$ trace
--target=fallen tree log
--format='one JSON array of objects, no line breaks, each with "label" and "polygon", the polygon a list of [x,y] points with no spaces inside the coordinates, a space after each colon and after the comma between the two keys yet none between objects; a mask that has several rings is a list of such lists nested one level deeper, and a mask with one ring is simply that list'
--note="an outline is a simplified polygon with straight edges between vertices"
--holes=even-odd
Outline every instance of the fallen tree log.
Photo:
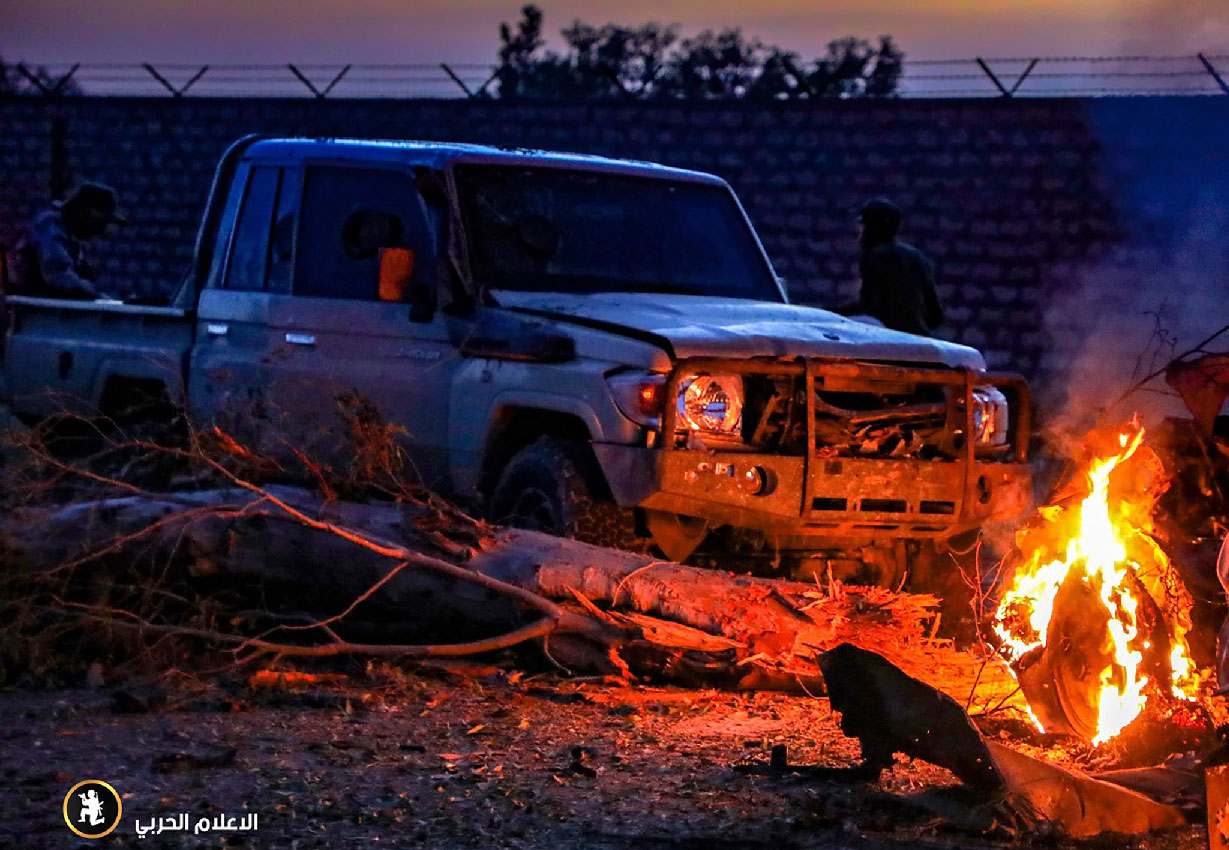
[{"label": "fallen tree log", "polygon": [[[817,655],[843,642],[882,654],[906,672],[931,683],[970,709],[1024,708],[1024,701],[1003,662],[988,652],[960,651],[932,637],[936,599],[875,588],[829,586],[746,576],[692,567],[526,531],[451,521],[422,506],[329,501],[301,488],[243,488],[170,494],[134,493],[61,507],[31,508],[0,520],[0,556],[11,568],[52,576],[114,557],[179,564],[199,582],[260,583],[266,599],[307,599],[322,616],[352,610],[359,599],[367,617],[386,617],[434,640],[457,640],[481,646],[482,639],[518,629],[525,639],[546,637],[550,655],[564,665],[693,683],[809,691],[822,686]],[[342,651],[363,651],[341,640]],[[246,640],[246,649],[266,648]],[[528,628],[539,617],[544,627]]]}]

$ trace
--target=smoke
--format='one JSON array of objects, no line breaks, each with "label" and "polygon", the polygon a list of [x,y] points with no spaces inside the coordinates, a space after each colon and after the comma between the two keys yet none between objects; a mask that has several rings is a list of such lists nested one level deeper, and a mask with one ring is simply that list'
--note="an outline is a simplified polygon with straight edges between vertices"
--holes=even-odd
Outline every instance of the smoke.
[{"label": "smoke", "polygon": [[[1168,416],[1188,415],[1181,402],[1160,377],[1116,405],[1121,395],[1142,379],[1229,323],[1229,239],[1229,212],[1214,189],[1207,189],[1177,219],[1149,223],[1153,229],[1147,231],[1140,225],[1093,267],[1067,269],[1065,290],[1051,301],[1043,319],[1052,346],[1045,369],[1052,377],[1040,401],[1042,410],[1059,411],[1048,423],[1059,432],[1080,433],[1102,414],[1122,418],[1138,412],[1146,425]],[[1228,334],[1210,348],[1229,351]]]}]

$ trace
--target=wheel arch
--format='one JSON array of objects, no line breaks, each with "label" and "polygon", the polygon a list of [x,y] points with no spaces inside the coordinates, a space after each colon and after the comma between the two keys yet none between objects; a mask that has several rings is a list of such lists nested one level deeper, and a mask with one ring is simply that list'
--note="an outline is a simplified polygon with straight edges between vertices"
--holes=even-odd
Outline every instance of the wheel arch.
[{"label": "wheel arch", "polygon": [[[590,447],[594,437],[588,425],[577,413],[512,403],[499,407],[491,419],[484,444],[478,484],[479,493],[484,501],[489,498],[502,471],[517,453],[540,438],[548,436],[576,442]],[[586,448],[593,461],[585,471],[588,482],[595,492],[609,497],[609,486],[591,449]]]}]

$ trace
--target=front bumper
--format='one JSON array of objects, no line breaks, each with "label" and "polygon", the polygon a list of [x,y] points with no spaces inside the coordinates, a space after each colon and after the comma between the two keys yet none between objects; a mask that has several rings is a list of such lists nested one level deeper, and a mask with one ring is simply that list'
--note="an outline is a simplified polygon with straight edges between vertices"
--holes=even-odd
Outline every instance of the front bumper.
[{"label": "front bumper", "polygon": [[[787,538],[806,538],[794,545],[822,545],[822,539],[946,538],[993,521],[1015,517],[1032,503],[1031,472],[1024,462],[1029,430],[1028,387],[1019,375],[819,360],[769,364],[747,361],[699,359],[679,362],[667,381],[665,397],[673,400],[681,375],[699,371],[796,373],[814,387],[816,377],[834,375],[850,379],[913,381],[951,386],[953,426],[973,434],[971,393],[974,386],[993,385],[1009,391],[1015,398],[1010,446],[994,459],[980,457],[967,439],[957,458],[925,459],[832,456],[817,449],[813,425],[802,456],[684,448],[674,440],[660,440],[655,448],[603,444],[593,446],[616,501],[623,505],[704,518],[710,526],[729,525]],[[668,403],[663,425],[663,433],[676,433],[676,414]],[[808,422],[814,423],[813,393],[808,393]]]}]

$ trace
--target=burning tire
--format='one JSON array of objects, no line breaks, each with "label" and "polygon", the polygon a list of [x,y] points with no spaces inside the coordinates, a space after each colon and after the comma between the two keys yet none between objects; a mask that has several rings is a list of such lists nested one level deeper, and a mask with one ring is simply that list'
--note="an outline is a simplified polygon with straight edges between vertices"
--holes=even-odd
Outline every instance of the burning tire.
[{"label": "burning tire", "polygon": [[1046,730],[1075,734],[1097,746],[1114,739],[1147,710],[1153,714],[1193,698],[1200,686],[1185,638],[1190,629],[1191,596],[1153,534],[1153,509],[1168,484],[1163,466],[1152,450],[1141,448],[1145,431],[1135,422],[1121,433],[1089,434],[1090,458],[1086,468],[1016,536],[1016,561],[992,624],[1004,655],[1014,668],[1036,718]]}]

